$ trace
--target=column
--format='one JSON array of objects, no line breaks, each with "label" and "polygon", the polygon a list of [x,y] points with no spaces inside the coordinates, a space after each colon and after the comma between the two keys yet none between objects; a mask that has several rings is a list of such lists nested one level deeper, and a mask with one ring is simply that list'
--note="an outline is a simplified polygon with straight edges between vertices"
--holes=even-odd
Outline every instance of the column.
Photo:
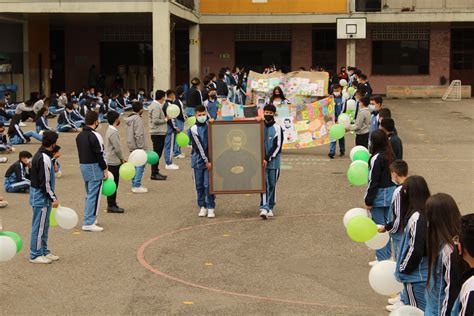
[{"label": "column", "polygon": [[348,39],[346,45],[346,67],[349,66],[355,67],[356,65],[356,40],[352,39]]},{"label": "column", "polygon": [[22,100],[26,100],[29,99],[30,93],[30,73],[29,58],[28,37],[29,39],[28,32],[28,21],[24,21],[22,26],[23,30],[23,96]]},{"label": "column", "polygon": [[166,90],[171,87],[171,47],[169,2],[161,2],[153,1],[152,24],[153,66],[153,92],[159,89]]},{"label": "column", "polygon": [[199,24],[193,24],[195,25],[190,25],[189,30],[189,62],[190,68],[189,70],[190,80],[195,77],[200,78],[201,64],[201,47],[200,32],[200,28]]}]

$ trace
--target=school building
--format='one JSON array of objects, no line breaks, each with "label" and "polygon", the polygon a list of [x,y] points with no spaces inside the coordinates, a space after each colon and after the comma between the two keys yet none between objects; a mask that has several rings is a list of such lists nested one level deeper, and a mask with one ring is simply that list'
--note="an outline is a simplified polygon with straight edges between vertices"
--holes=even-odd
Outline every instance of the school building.
[{"label": "school building", "polygon": [[[424,86],[420,93],[438,89],[444,91],[451,80],[458,79],[465,85],[474,85],[474,0],[198,0],[0,0],[0,86],[13,84],[17,85],[17,99],[22,100],[32,92],[50,93],[62,90],[77,90],[91,84],[109,88],[119,74],[127,88],[163,89],[188,82],[190,77],[201,77],[210,72],[217,72],[221,67],[239,65],[258,71],[273,63],[287,72],[301,67],[320,66],[333,72],[346,65],[348,60],[368,75],[375,93],[387,94],[387,86],[402,86],[402,91],[409,91],[416,86]],[[366,38],[352,40],[338,39],[336,29],[337,18],[366,18]]]}]

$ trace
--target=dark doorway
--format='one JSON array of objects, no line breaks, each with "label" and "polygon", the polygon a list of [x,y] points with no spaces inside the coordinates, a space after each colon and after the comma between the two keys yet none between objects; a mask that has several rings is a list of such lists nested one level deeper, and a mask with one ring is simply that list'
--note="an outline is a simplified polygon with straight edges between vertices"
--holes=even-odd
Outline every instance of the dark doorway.
[{"label": "dark doorway", "polygon": [[189,84],[189,30],[175,30],[175,69],[176,77],[175,82],[176,86],[185,84]]},{"label": "dark doorway", "polygon": [[152,46],[151,42],[102,42],[100,51],[101,57],[101,71],[108,75],[113,75],[117,73],[119,65],[123,65],[146,66],[150,68],[152,67],[153,58],[152,51]]},{"label": "dark doorway", "polygon": [[50,66],[52,71],[51,88],[52,93],[60,92],[65,90],[65,51],[64,30],[51,30],[50,35]]},{"label": "dark doorway", "polygon": [[336,29],[330,28],[332,29],[314,29],[312,34],[313,38],[312,45],[312,58],[313,66],[318,67],[323,67],[327,71],[334,73],[336,71],[337,59],[337,34]]},{"label": "dark doorway", "polygon": [[[265,68],[272,64],[276,65],[277,69],[280,68],[283,72],[287,72],[291,71],[291,42],[284,41],[278,42],[261,42],[251,41],[247,42],[243,41],[238,41],[236,44],[235,52],[236,60],[236,65],[241,66],[253,71],[262,72]],[[231,68],[233,65],[229,65]]]},{"label": "dark doorway", "polygon": [[[450,80],[461,80],[463,85],[470,85],[474,88],[474,75],[473,77],[474,69],[474,28],[453,28],[451,31],[451,55]],[[470,89],[473,96],[474,94],[474,89]]]}]

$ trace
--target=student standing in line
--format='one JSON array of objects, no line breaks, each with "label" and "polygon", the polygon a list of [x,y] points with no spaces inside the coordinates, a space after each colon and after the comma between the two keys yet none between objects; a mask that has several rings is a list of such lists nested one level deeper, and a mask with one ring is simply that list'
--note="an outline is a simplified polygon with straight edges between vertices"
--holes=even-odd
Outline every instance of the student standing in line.
[{"label": "student standing in line", "polygon": [[[400,224],[403,231],[402,238],[400,245],[399,256],[397,260],[395,275],[396,279],[404,285],[404,290],[407,294],[406,297],[402,297],[403,304],[416,307],[424,311],[426,304],[425,293],[428,270],[428,261],[426,249],[426,235],[427,229],[426,206],[426,202],[430,196],[430,192],[427,184],[424,178],[420,176],[409,176],[403,185],[401,193],[401,201]],[[376,130],[373,134],[378,133]]]},{"label": "student standing in line", "polygon": [[109,126],[106,132],[105,151],[105,158],[107,162],[107,166],[108,170],[112,173],[117,189],[115,193],[107,198],[108,205],[107,210],[108,213],[124,213],[124,209],[119,207],[117,203],[117,192],[119,184],[119,177],[120,179],[119,171],[120,167],[125,161],[122,150],[121,145],[120,134],[117,128],[121,124],[120,118],[120,114],[115,111],[110,111],[107,115]]},{"label": "student standing in line", "polygon": [[363,146],[368,148],[369,136],[369,132],[371,121],[371,115],[368,108],[369,99],[366,97],[359,100],[360,107],[359,112],[355,121],[356,122],[346,129],[348,131],[352,131],[356,133],[356,137],[355,142],[356,146]]},{"label": "student standing in line", "polygon": [[76,138],[76,142],[79,158],[81,174],[85,183],[86,192],[86,196],[84,216],[84,224],[81,230],[92,232],[102,232],[104,228],[97,225],[97,217],[99,213],[100,205],[100,197],[102,188],[103,180],[108,178],[108,174],[107,165],[104,156],[104,144],[102,136],[96,130],[100,123],[98,113],[94,111],[91,111],[86,114],[86,125]]},{"label": "student standing in line", "polygon": [[[187,117],[185,113],[184,105],[182,101],[182,99],[184,95],[184,89],[181,85],[176,88],[176,97],[174,103],[176,105],[179,107],[180,113],[176,119],[175,121],[176,125],[180,131],[184,130],[185,121]],[[178,144],[175,137],[174,149],[174,153],[173,154],[174,158],[180,159],[184,159],[185,155],[182,153],[181,148]]]},{"label": "student standing in line", "polygon": [[159,166],[159,160],[161,159],[165,143],[166,136],[167,130],[167,118],[163,110],[166,100],[166,93],[162,90],[157,90],[155,94],[155,100],[151,104],[148,109],[149,123],[149,129],[153,146],[153,150],[157,153],[159,159],[156,164],[151,166],[151,180],[166,180],[167,176],[160,173]]},{"label": "student standing in line", "polygon": [[201,91],[199,90],[200,80],[197,78],[193,78],[191,81],[191,85],[192,85],[188,93],[186,106],[187,116],[193,116],[196,107],[203,104],[203,97]]},{"label": "student standing in line", "polygon": [[395,134],[395,123],[393,119],[391,118],[384,118],[381,123],[380,127],[386,134],[389,139],[391,146],[393,150],[395,159],[403,159],[403,145],[401,140],[399,136]]},{"label": "student standing in line", "polygon": [[170,105],[174,104],[176,96],[175,92],[172,90],[166,90],[166,102],[163,107],[163,111],[168,119],[167,122],[167,130],[164,149],[164,156],[166,165],[165,168],[167,170],[178,170],[179,166],[173,163],[174,149],[175,140],[176,136],[181,130],[178,126],[177,122],[177,118],[170,118],[167,113],[167,110]]},{"label": "student standing in line", "polygon": [[379,116],[379,112],[382,108],[383,99],[379,96],[374,96],[370,98],[369,112],[370,110],[371,114],[371,123],[369,132],[371,133],[376,130],[379,129],[380,121]]},{"label": "student standing in line", "polygon": [[[332,93],[335,104],[334,112],[335,116],[335,123],[338,123],[338,118],[341,113],[342,114],[344,101],[342,95],[342,87],[338,84],[334,84],[333,87],[333,93]],[[330,150],[328,154],[329,158],[333,159],[335,155],[337,142],[339,142],[340,157],[343,157],[345,154],[345,137],[343,137],[338,140],[331,140],[330,145]]]},{"label": "student standing in line", "polygon": [[204,101],[204,107],[205,107],[208,114],[208,118],[217,119],[218,111],[218,106],[217,93],[216,89],[212,87],[213,88],[210,88],[208,97],[206,101]]}]

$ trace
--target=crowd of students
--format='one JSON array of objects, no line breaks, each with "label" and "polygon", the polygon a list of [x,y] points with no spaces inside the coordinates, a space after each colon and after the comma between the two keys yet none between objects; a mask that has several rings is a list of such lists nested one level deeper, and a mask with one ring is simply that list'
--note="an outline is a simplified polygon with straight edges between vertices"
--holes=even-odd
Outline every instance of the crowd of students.
[{"label": "crowd of students", "polygon": [[[188,93],[182,86],[169,91],[157,90],[153,100],[147,100],[143,89],[133,96],[127,91],[113,93],[108,98],[90,88],[79,94],[61,92],[46,105],[44,96],[16,105],[10,103],[10,95],[0,102],[0,150],[11,153],[14,149],[11,145],[26,143],[33,137],[42,143],[35,156],[26,151],[19,152],[19,158],[6,172],[4,185],[7,192],[29,192],[33,215],[30,249],[30,263],[50,263],[60,259],[47,248],[50,209],[59,205],[55,192],[55,179],[60,171],[58,160],[61,156],[58,144],[59,132],[79,132],[76,141],[81,172],[86,190],[83,231],[103,232],[97,221],[102,184],[111,172],[118,188],[120,166],[125,163],[127,155],[122,147],[118,126],[124,121],[126,128],[127,150],[148,149],[142,113],[148,110],[150,140],[154,151],[165,160],[165,170],[179,170],[173,159],[185,158],[175,140],[177,133],[183,131],[186,119],[194,115],[197,123],[188,129],[192,147],[191,164],[197,195],[198,217],[215,218],[216,199],[209,191],[209,171],[213,166],[208,153],[208,124],[217,117],[218,97],[245,103],[245,71],[236,68],[221,70],[217,76],[211,74],[203,79],[203,86],[198,78],[193,79]],[[401,294],[389,300],[388,310],[395,310],[404,304],[416,306],[430,315],[472,315],[474,300],[474,214],[462,217],[452,196],[441,193],[432,195],[424,178],[416,175],[408,176],[408,165],[403,159],[403,146],[388,108],[383,107],[383,98],[373,95],[367,77],[359,70],[349,66],[347,73],[342,68],[338,80],[344,79],[349,87],[358,88],[354,96],[347,97],[338,81],[334,79],[330,89],[335,101],[336,116],[347,111],[347,101],[353,98],[356,102],[354,121],[348,130],[356,133],[356,144],[369,148],[371,156],[369,163],[369,182],[364,200],[371,217],[380,227],[380,232],[389,231],[392,242],[382,249],[376,251],[376,260],[368,263],[372,266],[383,260],[394,258],[397,262],[396,278],[405,285]],[[265,157],[262,163],[265,169],[266,189],[259,206],[260,215],[264,220],[273,216],[277,181],[279,176],[283,130],[275,121],[276,105],[287,102],[281,88],[275,87],[269,102],[263,108],[265,130]],[[131,191],[137,194],[149,192],[141,183],[146,166],[139,166],[132,181]],[[124,209],[118,206],[117,193],[107,198],[108,213],[124,213]],[[151,167],[150,180],[167,180],[167,176],[160,173],[159,161]],[[20,122],[32,118],[36,123],[36,131],[22,132]],[[171,118],[166,112],[173,103],[181,111],[177,117]],[[109,125],[104,139],[95,129],[104,121]],[[49,128],[48,120],[58,115],[57,129]],[[345,155],[345,139],[339,140],[340,157]],[[336,142],[331,142],[329,157],[334,158],[336,151]],[[4,134],[7,125],[9,142]]]}]

